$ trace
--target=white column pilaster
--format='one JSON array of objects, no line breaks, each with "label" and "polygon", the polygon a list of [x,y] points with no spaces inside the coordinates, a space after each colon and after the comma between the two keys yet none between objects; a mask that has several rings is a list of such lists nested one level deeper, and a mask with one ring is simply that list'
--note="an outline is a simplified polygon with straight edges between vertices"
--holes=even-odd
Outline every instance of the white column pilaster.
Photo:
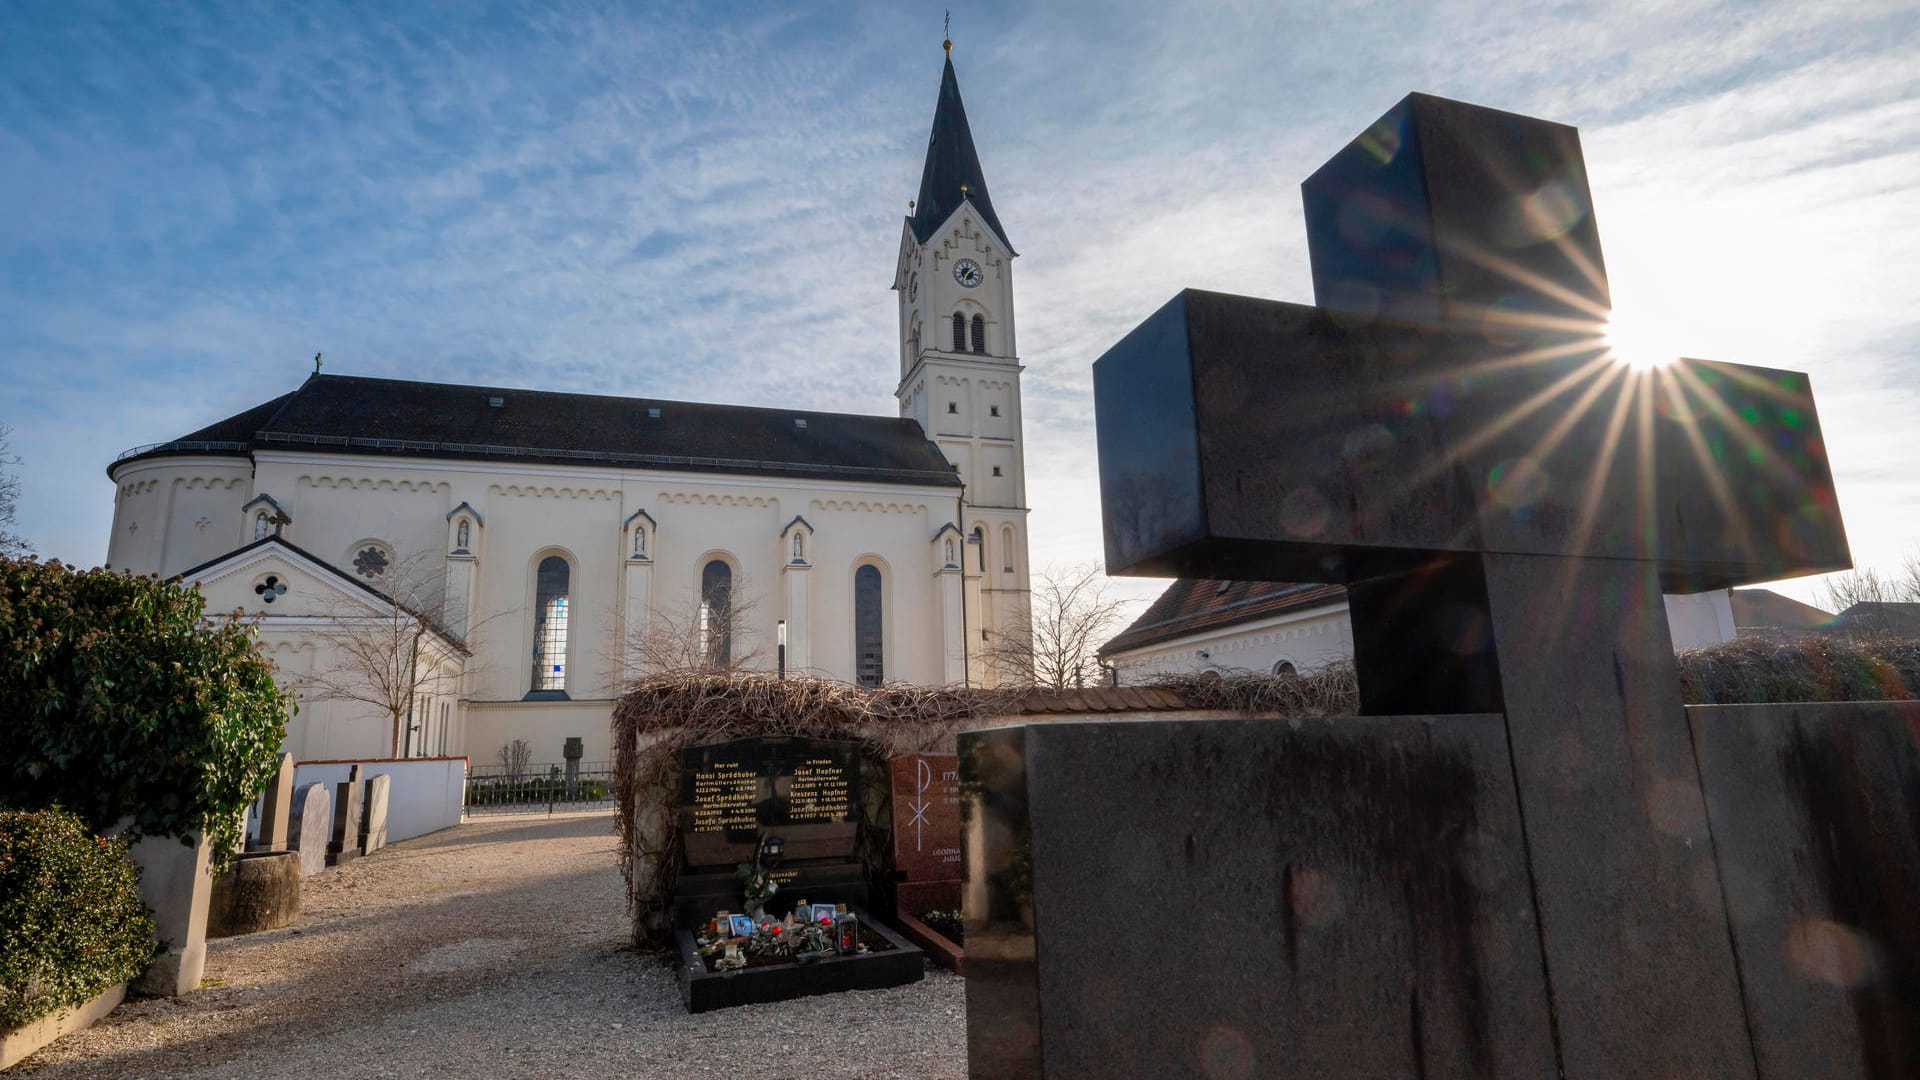
[{"label": "white column pilaster", "polygon": [[810,565],[802,562],[789,562],[782,570],[785,598],[784,618],[787,622],[788,644],[786,662],[788,672],[805,672],[811,669]]}]

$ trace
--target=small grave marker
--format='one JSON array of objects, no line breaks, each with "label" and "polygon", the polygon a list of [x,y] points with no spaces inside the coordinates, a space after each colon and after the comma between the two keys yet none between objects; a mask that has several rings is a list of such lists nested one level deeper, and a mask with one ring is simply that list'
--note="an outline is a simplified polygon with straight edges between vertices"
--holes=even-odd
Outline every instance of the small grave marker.
[{"label": "small grave marker", "polygon": [[951,754],[909,754],[890,760],[893,862],[898,881],[895,885],[896,902],[901,911],[916,915],[932,910],[956,910],[960,907],[961,866],[958,756]]},{"label": "small grave marker", "polygon": [[356,764],[351,767],[348,781],[337,783],[328,859],[329,865],[337,865],[350,861],[359,855],[359,835],[363,790],[363,766]]},{"label": "small grave marker", "polygon": [[258,849],[265,851],[283,851],[288,849],[289,823],[292,805],[295,768],[294,755],[282,753],[275,775],[264,793],[258,839]]},{"label": "small grave marker", "polygon": [[327,866],[327,850],[331,837],[333,798],[326,784],[312,782],[298,790],[294,796],[289,835],[290,847],[299,855],[301,876],[312,876]]},{"label": "small grave marker", "polygon": [[369,855],[384,847],[387,841],[387,823],[391,775],[384,773],[372,777],[366,784],[365,803],[358,833],[360,854]]}]

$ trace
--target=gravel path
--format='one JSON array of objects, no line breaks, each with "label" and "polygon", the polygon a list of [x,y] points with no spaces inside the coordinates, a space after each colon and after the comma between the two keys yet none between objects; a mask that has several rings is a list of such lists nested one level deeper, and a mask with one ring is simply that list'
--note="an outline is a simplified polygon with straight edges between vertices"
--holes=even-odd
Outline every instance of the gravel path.
[{"label": "gravel path", "polygon": [[611,1077],[898,1078],[941,1080],[965,1076],[964,982],[930,964],[925,981],[893,990],[845,993],[689,1016],[667,963],[628,951],[610,813],[485,819],[392,847],[304,882],[302,922],[292,928],[210,943],[205,987],[183,998],[131,1001],[90,1030],[66,1038],[8,1073],[40,1080],[194,1078],[527,1077],[604,1080]]}]

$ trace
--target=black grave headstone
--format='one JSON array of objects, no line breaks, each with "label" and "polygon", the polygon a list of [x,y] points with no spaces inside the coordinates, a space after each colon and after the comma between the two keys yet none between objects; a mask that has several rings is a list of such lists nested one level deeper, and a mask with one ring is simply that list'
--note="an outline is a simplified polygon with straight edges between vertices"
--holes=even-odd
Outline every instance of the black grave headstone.
[{"label": "black grave headstone", "polygon": [[711,917],[717,909],[741,910],[737,864],[751,861],[762,837],[777,836],[784,846],[779,865],[770,876],[780,886],[767,910],[784,914],[799,898],[818,903],[867,903],[864,869],[858,860],[862,760],[858,743],[771,735],[693,747],[682,752],[682,783],[678,810],[686,862],[675,891],[675,920],[682,927]]}]

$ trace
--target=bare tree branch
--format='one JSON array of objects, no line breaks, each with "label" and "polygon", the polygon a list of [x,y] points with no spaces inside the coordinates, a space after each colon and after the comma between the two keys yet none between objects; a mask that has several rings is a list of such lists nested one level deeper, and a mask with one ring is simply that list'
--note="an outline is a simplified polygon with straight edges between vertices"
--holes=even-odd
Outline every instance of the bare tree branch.
[{"label": "bare tree branch", "polygon": [[1847,616],[1846,625],[1849,631],[1870,636],[1897,632],[1904,626],[1904,619],[1887,611],[1869,609],[1848,614],[1849,610],[1860,604],[1920,603],[1920,550],[1905,557],[1900,571],[1884,573],[1870,567],[1829,576],[1822,584],[1820,595],[1822,605],[1836,614]]},{"label": "bare tree branch", "polygon": [[759,601],[743,577],[731,590],[727,603],[710,608],[690,592],[677,604],[652,608],[643,627],[628,626],[622,612],[612,614],[617,631],[612,637],[607,669],[616,673],[617,688],[623,691],[642,678],[671,673],[706,673],[744,670],[757,667],[767,654],[755,628]]},{"label": "bare tree branch", "polygon": [[33,549],[29,543],[11,527],[15,524],[20,485],[18,477],[7,471],[8,467],[19,465],[20,458],[10,455],[8,440],[12,429],[0,425],[0,557],[31,555]]},{"label": "bare tree branch", "polygon": [[457,694],[465,665],[458,658],[467,645],[444,628],[450,624],[444,572],[429,554],[419,553],[395,560],[371,583],[396,602],[384,613],[354,599],[339,596],[325,603],[320,626],[313,633],[322,645],[321,655],[332,654],[333,665],[300,680],[314,700],[351,702],[372,706],[389,718],[390,756],[401,757],[410,727],[416,731],[426,718],[412,715],[419,700]]},{"label": "bare tree branch", "polygon": [[1110,595],[1106,576],[1098,565],[1089,563],[1061,569],[1049,568],[1035,575],[1028,614],[1022,622],[1003,629],[997,640],[987,644],[983,656],[1004,685],[1068,690],[1102,683],[1098,648],[1123,625],[1127,601]]}]

